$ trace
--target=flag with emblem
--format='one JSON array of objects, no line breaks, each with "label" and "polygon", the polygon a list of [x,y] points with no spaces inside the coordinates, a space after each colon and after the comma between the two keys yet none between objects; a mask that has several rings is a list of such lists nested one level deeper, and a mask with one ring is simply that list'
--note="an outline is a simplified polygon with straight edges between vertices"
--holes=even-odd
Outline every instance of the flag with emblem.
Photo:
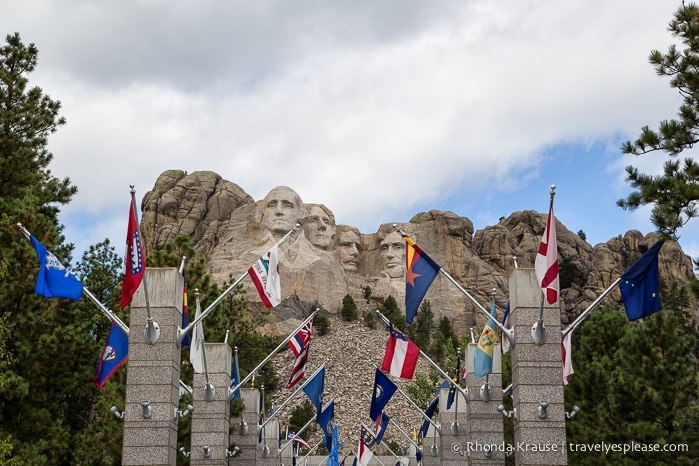
[{"label": "flag with emblem", "polygon": [[28,235],[36,251],[40,263],[40,267],[35,284],[35,293],[48,298],[60,297],[75,300],[80,300],[82,294],[83,286],[78,279],[67,270],[53,254],[48,251],[38,240],[31,235]]},{"label": "flag with emblem", "polygon": [[131,303],[133,296],[143,279],[145,270],[145,257],[141,242],[134,202],[132,201],[130,207],[128,224],[126,241],[125,264],[122,283],[121,304],[121,310]]},{"label": "flag with emblem", "polygon": [[375,422],[382,411],[397,389],[397,386],[380,370],[376,368],[375,375],[375,380],[370,407],[370,418]]},{"label": "flag with emblem", "polygon": [[281,303],[281,289],[280,278],[278,268],[278,244],[275,244],[268,252],[267,254],[261,257],[249,268],[248,273],[254,284],[262,301],[266,308],[272,308]]},{"label": "flag with emblem", "polygon": [[104,348],[101,355],[96,373],[93,380],[95,384],[98,388],[102,388],[107,381],[111,376],[122,364],[128,360],[128,337],[116,323],[112,322],[109,334]]},{"label": "flag with emblem", "polygon": [[494,349],[497,342],[494,319],[496,318],[496,308],[495,301],[493,300],[491,312],[491,317],[487,322],[480,337],[474,356],[474,377],[478,379],[492,372],[493,356]]}]

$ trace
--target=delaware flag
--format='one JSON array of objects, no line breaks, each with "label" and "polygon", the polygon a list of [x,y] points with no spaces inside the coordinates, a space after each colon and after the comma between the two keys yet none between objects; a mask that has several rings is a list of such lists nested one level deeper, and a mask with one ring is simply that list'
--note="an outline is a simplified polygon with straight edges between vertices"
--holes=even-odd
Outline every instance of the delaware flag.
[{"label": "delaware flag", "polygon": [[388,343],[382,364],[381,370],[387,371],[393,376],[403,378],[412,379],[420,352],[420,349],[402,333],[394,329],[392,325],[388,325],[390,334]]},{"label": "delaware flag", "polygon": [[370,407],[370,418],[375,422],[397,389],[397,386],[384,374],[378,369],[376,369],[375,376],[374,390],[373,391]]},{"label": "delaware flag", "polygon": [[493,356],[494,349],[497,342],[497,336],[494,328],[495,324],[493,320],[496,318],[496,310],[495,301],[493,300],[491,312],[491,317],[487,322],[480,337],[474,356],[474,375],[477,380],[492,372]]},{"label": "delaware flag", "polygon": [[140,237],[134,204],[132,200],[130,208],[126,241],[125,264],[124,273],[122,283],[121,310],[130,304],[134,294],[141,283],[145,270],[145,259]]},{"label": "delaware flag", "polygon": [[280,279],[278,269],[278,244],[275,244],[265,256],[261,257],[249,268],[248,273],[256,287],[262,301],[266,308],[273,308],[281,302],[281,290]]},{"label": "delaware flag", "polygon": [[30,239],[36,250],[40,263],[40,267],[35,285],[35,293],[36,293],[48,298],[61,297],[79,301],[82,294],[83,287],[76,277],[69,273],[53,254],[47,251],[42,244],[31,235],[29,235]]},{"label": "delaware flag", "polygon": [[406,235],[402,235],[406,242],[406,292],[405,296],[406,316],[406,321],[409,325],[412,323],[418,311],[420,304],[433,281],[439,272],[440,268],[421,248]]},{"label": "delaware flag", "polygon": [[550,208],[546,225],[535,261],[535,274],[548,303],[552,304],[557,301],[559,292],[559,275],[558,256],[555,223],[555,219],[553,211],[553,195],[551,195]]},{"label": "delaware flag", "polygon": [[663,242],[659,240],[621,275],[621,281],[619,285],[628,319],[632,321],[648,316],[662,309],[659,290],[658,254]]},{"label": "delaware flag", "polygon": [[111,376],[128,358],[128,337],[116,323],[112,322],[110,332],[101,356],[97,370],[93,380],[95,384],[98,388],[102,388],[107,381]]}]

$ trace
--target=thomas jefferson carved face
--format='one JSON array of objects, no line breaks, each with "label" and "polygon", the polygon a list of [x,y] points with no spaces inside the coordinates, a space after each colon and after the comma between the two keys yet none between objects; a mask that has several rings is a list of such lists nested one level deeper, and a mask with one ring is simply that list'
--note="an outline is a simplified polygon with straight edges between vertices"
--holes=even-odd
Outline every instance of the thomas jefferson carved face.
[{"label": "thomas jefferson carved face", "polygon": [[321,206],[317,205],[312,205],[309,210],[308,215],[304,220],[304,229],[306,237],[311,244],[323,250],[327,250],[331,245],[335,231],[334,216]]},{"label": "thomas jefferson carved face", "polygon": [[404,276],[405,246],[404,240],[398,232],[391,232],[381,241],[380,246],[381,256],[384,261],[385,271],[390,278],[396,278]]},{"label": "thomas jefferson carved face", "polygon": [[285,234],[293,228],[297,222],[303,215],[303,204],[297,193],[288,187],[280,186],[271,190],[265,198],[263,202],[263,225],[275,236],[280,236]]}]

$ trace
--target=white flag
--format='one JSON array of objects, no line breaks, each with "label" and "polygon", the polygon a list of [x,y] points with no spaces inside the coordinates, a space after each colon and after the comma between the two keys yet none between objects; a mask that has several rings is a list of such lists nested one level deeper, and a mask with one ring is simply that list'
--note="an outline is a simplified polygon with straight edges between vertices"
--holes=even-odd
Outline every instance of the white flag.
[{"label": "white flag", "polygon": [[[193,368],[196,373],[203,373],[203,354],[204,336],[202,322],[197,322],[194,327],[190,349],[190,362]],[[197,298],[196,309],[194,319],[196,320],[199,314],[200,310],[199,300]]]},{"label": "white flag", "polygon": [[373,454],[370,449],[365,446],[363,438],[360,438],[358,451],[357,458],[358,459],[357,464],[363,466],[367,466],[369,462],[373,456]]},{"label": "white flag", "polygon": [[553,212],[553,197],[552,195],[547,222],[535,261],[535,270],[536,276],[548,303],[553,304],[558,300],[559,288],[559,279],[558,258],[555,225],[555,218]]},{"label": "white flag", "polygon": [[267,308],[271,308],[281,303],[281,289],[280,278],[278,268],[278,244],[275,244],[265,256],[261,257],[249,268],[248,273],[253,281],[262,301]]},{"label": "white flag", "polygon": [[569,332],[564,338],[562,344],[563,373],[563,384],[566,385],[570,382],[570,375],[574,373],[572,365],[571,339],[572,332]]}]

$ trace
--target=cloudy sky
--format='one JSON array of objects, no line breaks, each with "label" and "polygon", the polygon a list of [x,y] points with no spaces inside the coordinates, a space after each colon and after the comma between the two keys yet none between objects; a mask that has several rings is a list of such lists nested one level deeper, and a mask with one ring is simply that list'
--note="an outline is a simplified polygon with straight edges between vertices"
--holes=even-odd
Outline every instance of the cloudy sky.
[{"label": "cloudy sky", "polygon": [[[49,139],[55,176],[69,176],[80,191],[60,215],[68,241],[76,244],[77,258],[86,247],[108,237],[120,254],[126,231],[130,185],[135,185],[138,203],[165,169],[212,170],[260,200],[275,185],[294,187],[305,202],[324,203],[334,211],[338,223],[355,225],[365,233],[375,232],[380,224],[408,220],[416,213],[433,209],[451,211],[471,219],[478,230],[517,210],[548,211],[549,185],[556,184],[555,214],[572,232],[583,231],[592,245],[633,229],[652,232],[648,208],[634,213],[621,210],[614,203],[630,193],[623,168],[631,163],[650,173],[658,173],[666,155],[625,158],[618,149],[623,141],[636,138],[644,124],[656,129],[659,121],[675,117],[680,100],[666,79],[657,76],[646,58],[652,49],[666,50],[673,40],[666,27],[680,1],[646,0],[642,5],[622,0],[598,2],[563,0],[414,0],[356,1],[225,0],[187,1],[1,0],[0,33],[20,33],[24,43],[35,43],[40,52],[38,68],[29,81],[61,104],[68,123]],[[693,256],[699,255],[698,229],[684,229],[681,244]]]}]

